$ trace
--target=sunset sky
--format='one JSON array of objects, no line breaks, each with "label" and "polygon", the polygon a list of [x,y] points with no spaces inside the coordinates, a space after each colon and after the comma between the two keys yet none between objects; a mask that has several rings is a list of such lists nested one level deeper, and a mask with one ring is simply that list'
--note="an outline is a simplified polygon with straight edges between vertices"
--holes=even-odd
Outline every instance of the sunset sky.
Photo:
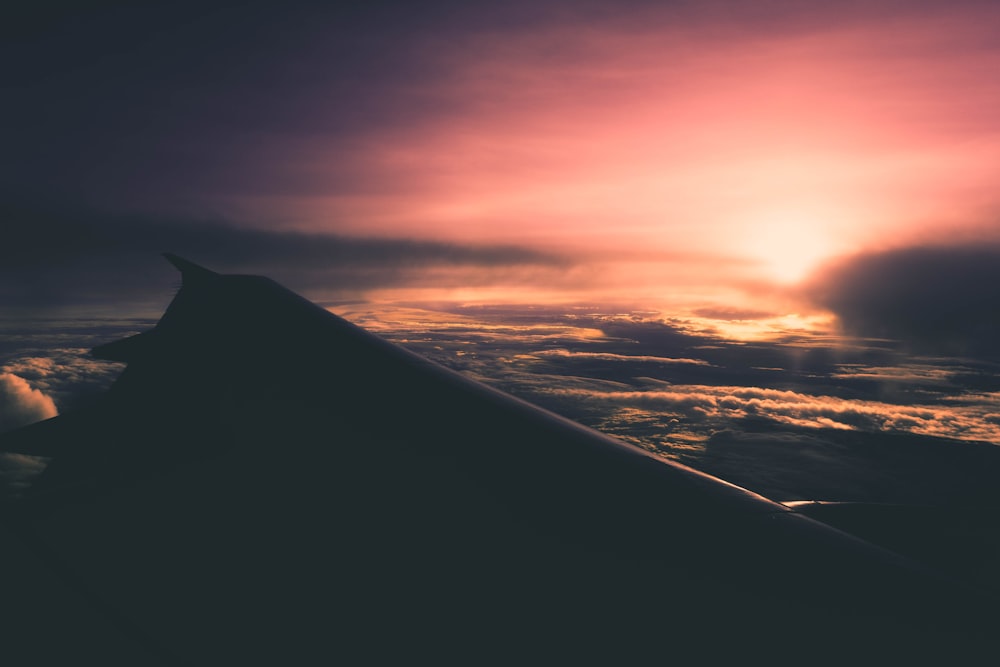
[{"label": "sunset sky", "polygon": [[789,311],[790,288],[833,257],[919,246],[998,243],[996,178],[1000,161],[1000,8],[991,2],[706,2],[343,3],[323,11],[276,9],[265,4],[235,3],[212,10],[181,5],[26,12],[4,43],[10,86],[5,113],[4,185],[8,226],[33,225],[32,216],[77,229],[117,218],[130,227],[151,223],[320,234],[385,241],[429,241],[480,251],[496,245],[539,253],[532,261],[447,261],[448,257],[418,257],[425,270],[417,281],[380,280],[390,299],[420,287],[447,288],[460,298],[503,300],[632,300],[696,307],[711,305]]},{"label": "sunset sky", "polygon": [[[545,307],[548,326],[576,308],[597,308],[602,335],[620,318],[672,327],[677,335],[712,335],[717,345],[839,346],[816,396],[914,403],[920,395],[848,394],[840,382],[922,377],[945,403],[959,366],[979,378],[980,396],[948,438],[993,440],[999,402],[994,387],[1000,323],[1000,4],[987,0],[942,2],[524,1],[498,2],[339,2],[321,10],[282,3],[152,3],[31,7],[16,11],[5,26],[0,268],[0,303],[9,335],[2,350],[8,375],[40,381],[24,359],[51,358],[30,351],[37,318],[96,317],[155,318],[169,300],[176,276],[156,255],[171,250],[219,271],[264,273],[340,312],[352,310],[401,340],[423,326],[419,317],[388,326],[404,306],[451,314],[430,319],[446,327],[453,316],[501,306]],[[588,353],[606,364],[627,352],[610,344],[597,348],[508,349],[512,363],[543,365]],[[688,387],[751,386],[803,390],[758,375],[693,382]],[[666,356],[689,360],[688,368],[720,368],[721,359],[690,356],[698,341],[685,339]],[[939,361],[866,358],[872,344]],[[913,432],[941,436],[924,412]],[[351,304],[381,304],[380,317]],[[771,399],[809,402],[785,393]],[[94,329],[73,329],[89,341]],[[9,396],[31,388],[9,385]]]}]

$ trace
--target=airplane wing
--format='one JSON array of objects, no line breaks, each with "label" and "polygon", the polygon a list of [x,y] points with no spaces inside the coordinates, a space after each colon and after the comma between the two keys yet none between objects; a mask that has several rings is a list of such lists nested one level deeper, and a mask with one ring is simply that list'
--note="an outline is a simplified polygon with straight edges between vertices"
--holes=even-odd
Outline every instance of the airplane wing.
[{"label": "airplane wing", "polygon": [[813,664],[837,657],[865,662],[945,655],[952,660],[991,648],[996,599],[947,572],[862,540],[727,482],[672,463],[461,376],[360,329],[263,277],[219,274],[169,255],[183,276],[182,287],[153,330],[94,349],[95,356],[128,362],[126,370],[97,405],[7,434],[0,441],[0,471],[10,483],[3,504],[3,558],[14,584],[4,596],[4,646],[24,664],[51,664],[94,657],[106,664],[396,664],[420,661],[451,664],[700,662],[793,658]]}]

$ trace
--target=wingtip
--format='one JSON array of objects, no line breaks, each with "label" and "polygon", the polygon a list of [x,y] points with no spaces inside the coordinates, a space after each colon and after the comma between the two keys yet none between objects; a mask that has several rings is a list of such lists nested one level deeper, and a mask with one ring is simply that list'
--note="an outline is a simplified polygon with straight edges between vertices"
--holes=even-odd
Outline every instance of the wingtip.
[{"label": "wingtip", "polygon": [[183,284],[189,284],[194,281],[201,281],[214,279],[220,276],[219,274],[172,253],[167,252],[162,255],[181,273]]}]

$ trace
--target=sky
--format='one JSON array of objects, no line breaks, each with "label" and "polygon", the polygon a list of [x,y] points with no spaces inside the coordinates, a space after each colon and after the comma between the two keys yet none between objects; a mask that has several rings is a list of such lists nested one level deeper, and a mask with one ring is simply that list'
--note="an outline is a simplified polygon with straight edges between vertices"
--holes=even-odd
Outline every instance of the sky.
[{"label": "sky", "polygon": [[[3,28],[4,97],[0,159],[0,312],[4,312],[0,383],[14,423],[85,403],[118,369],[84,359],[92,341],[150,326],[172,296],[178,277],[157,254],[172,251],[219,271],[267,274],[307,296],[456,366],[476,340],[448,324],[457,311],[483,328],[533,312],[549,325],[572,328],[572,345],[535,338],[535,325],[493,341],[492,361],[462,369],[648,446],[659,446],[672,457],[709,456],[751,436],[751,416],[794,431],[788,439],[818,438],[842,452],[844,432],[895,433],[966,442],[996,442],[1000,279],[1000,77],[1000,5],[986,1],[925,2],[513,1],[502,3],[431,2],[283,3],[35,3],[13,11]],[[448,339],[416,336],[429,321],[457,335]],[[725,396],[753,402],[755,413],[718,407]],[[826,360],[807,373],[800,363],[811,354]],[[670,392],[641,377],[684,387]]]},{"label": "sky", "polygon": [[[1000,161],[998,8],[992,2],[846,2],[581,2],[479,3],[340,3],[321,9],[260,3],[109,5],[27,9],[7,27],[4,186],[8,225],[34,228],[7,246],[13,255],[68,237],[66,253],[91,251],[84,243],[119,233],[104,224],[201,230],[317,235],[385,242],[387,258],[420,264],[421,280],[361,280],[365,292],[379,286],[389,299],[418,287],[475,291],[484,300],[622,300],[621,294],[682,309],[752,303],[755,308],[790,310],[797,295],[790,288],[837,258],[917,247],[998,246],[1000,234],[993,177]],[[390,246],[403,240],[447,244],[463,251],[516,247],[538,256],[490,262],[476,256],[460,260]],[[260,260],[205,252],[188,239],[175,242],[232,265]],[[821,298],[799,299],[798,310],[830,308]]]}]

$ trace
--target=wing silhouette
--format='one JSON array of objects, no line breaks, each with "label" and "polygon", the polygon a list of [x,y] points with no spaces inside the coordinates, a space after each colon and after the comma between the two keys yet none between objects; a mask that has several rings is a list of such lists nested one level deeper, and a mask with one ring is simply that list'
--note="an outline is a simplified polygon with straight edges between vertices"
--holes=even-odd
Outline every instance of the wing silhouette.
[{"label": "wing silhouette", "polygon": [[125,664],[181,664],[620,663],[798,658],[811,665],[838,656],[865,662],[973,654],[990,643],[994,599],[942,572],[842,532],[744,489],[645,452],[461,376],[357,328],[266,278],[216,273],[169,254],[184,283],[158,324],[148,332],[94,349],[95,356],[128,362],[126,369],[100,403],[9,434],[0,441],[4,455],[45,462],[44,471],[18,486],[4,502],[4,557],[12,584],[3,598],[6,654],[43,664],[87,657]]}]

